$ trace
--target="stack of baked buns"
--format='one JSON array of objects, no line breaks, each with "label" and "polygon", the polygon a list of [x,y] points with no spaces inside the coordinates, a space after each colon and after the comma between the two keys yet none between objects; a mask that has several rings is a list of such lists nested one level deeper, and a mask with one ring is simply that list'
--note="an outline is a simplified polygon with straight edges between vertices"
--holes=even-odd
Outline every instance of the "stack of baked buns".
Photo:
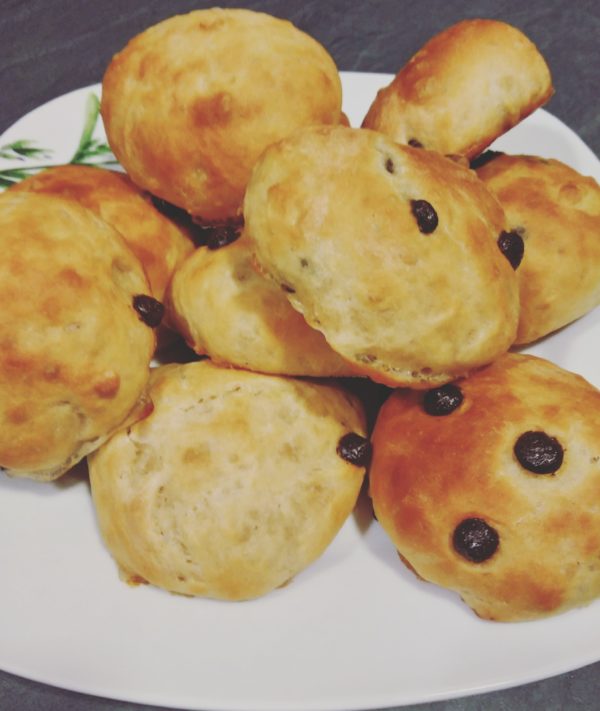
[{"label": "stack of baked buns", "polygon": [[[600,187],[556,160],[481,152],[499,136],[547,101],[553,92],[550,71],[535,45],[517,29],[497,20],[465,20],[433,37],[374,99],[361,127],[351,127],[342,112],[341,82],[335,63],[322,45],[287,22],[249,10],[212,9],[169,18],[137,36],[111,61],[104,78],[101,109],[108,141],[127,175],[78,166],[51,169],[26,180],[0,197],[0,238],[6,242],[2,282],[10,295],[2,329],[0,465],[14,475],[51,480],[87,455],[92,492],[102,536],[126,581],[151,583],[172,592],[231,600],[257,598],[286,583],[323,553],[353,510],[367,472],[374,511],[405,563],[423,578],[457,591],[479,616],[499,620],[530,619],[586,603],[600,595],[600,515],[591,502],[600,487],[600,393],[583,379],[539,358],[508,352],[563,327],[600,303]],[[181,363],[151,362],[160,322],[162,333],[180,334],[191,350]]]}]

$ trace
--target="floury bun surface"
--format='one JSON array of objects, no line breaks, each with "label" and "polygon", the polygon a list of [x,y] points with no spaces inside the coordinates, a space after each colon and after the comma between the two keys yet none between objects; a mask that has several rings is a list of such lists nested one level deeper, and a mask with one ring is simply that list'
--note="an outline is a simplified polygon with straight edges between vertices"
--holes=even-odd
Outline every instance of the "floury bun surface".
[{"label": "floury bun surface", "polygon": [[445,154],[461,154],[470,158],[476,156],[495,139],[547,101],[553,94],[551,75],[545,60],[536,47],[519,29],[500,21],[484,19],[468,19],[449,27],[428,41],[398,73],[390,85],[379,91],[363,122],[364,127],[380,131],[402,144],[410,143]]},{"label": "floury bun surface", "polygon": [[600,186],[593,178],[584,176],[568,166],[556,160],[520,155],[496,155],[477,169],[478,176],[496,196],[505,210],[510,231],[516,231],[524,241],[523,259],[517,271],[519,280],[521,309],[516,342],[520,344],[532,342],[570,323],[600,304]]},{"label": "floury bun surface", "polygon": [[370,470],[370,492],[378,521],[393,541],[404,561],[423,579],[456,591],[480,617],[501,621],[517,621],[549,616],[588,603],[600,595],[600,392],[582,378],[534,356],[508,354],[467,378],[426,393],[398,389],[382,407],[372,436],[373,458]]},{"label": "floury bun surface", "polygon": [[330,348],[322,334],[309,327],[301,315],[291,306],[282,290],[276,284],[260,275],[252,265],[250,246],[247,239],[243,237],[232,244],[213,250],[203,247],[195,251],[176,272],[170,284],[166,306],[169,319],[197,353],[209,355],[213,361],[261,372],[288,375],[321,377],[354,375],[351,366]]},{"label": "floury bun surface", "polygon": [[269,148],[258,162],[248,187],[244,205],[246,229],[259,268],[283,289],[293,307],[302,313],[309,325],[321,331],[332,348],[364,374],[384,384],[422,388],[451,380],[495,359],[510,347],[515,337],[518,317],[518,287],[516,274],[496,242],[506,225],[502,207],[473,172],[433,152],[402,146],[373,131],[343,127],[316,127],[302,130]]},{"label": "floury bun surface", "polygon": [[196,11],[164,20],[136,36],[110,63],[103,80],[101,110],[110,146],[135,183],[152,193],[208,221],[222,221],[237,215],[253,164],[266,147],[302,125],[338,123],[341,119],[341,82],[333,59],[317,41],[293,26],[290,22],[247,9],[213,9]]},{"label": "floury bun surface", "polygon": [[335,386],[218,367],[207,360],[183,365],[167,365],[152,371],[150,394],[155,408],[148,417],[118,433],[89,459],[91,487],[101,532],[124,577],[135,582],[141,579],[172,592],[230,600],[254,599],[284,584],[323,553],[353,509],[363,481],[365,466],[349,462],[339,454],[340,440],[352,432],[366,444],[364,416],[359,401]]},{"label": "floury bun surface", "polygon": [[0,196],[0,281],[4,298],[0,328],[0,464],[9,474],[47,480],[55,479],[97,447],[143,405],[150,364],[156,337],[134,308],[134,297],[148,295],[149,285],[139,262],[114,229],[73,201],[51,196],[8,191]]},{"label": "floury bun surface", "polygon": [[136,187],[126,175],[117,172],[84,165],[64,165],[42,171],[11,187],[11,191],[32,191],[71,199],[88,208],[117,230],[141,263],[148,277],[152,295],[162,301],[166,287],[175,268],[194,247],[193,243],[185,232],[159,212],[152,204],[149,197]]}]

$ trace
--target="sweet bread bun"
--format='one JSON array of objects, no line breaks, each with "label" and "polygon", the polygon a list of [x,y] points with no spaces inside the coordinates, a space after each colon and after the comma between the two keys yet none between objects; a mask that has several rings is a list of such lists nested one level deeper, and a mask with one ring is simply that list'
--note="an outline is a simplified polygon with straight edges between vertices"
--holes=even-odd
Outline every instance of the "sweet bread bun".
[{"label": "sweet bread bun", "polygon": [[363,126],[383,132],[399,143],[420,146],[446,154],[462,154],[468,157],[476,156],[496,138],[546,102],[553,94],[550,72],[544,59],[534,44],[518,29],[501,21],[481,19],[468,19],[449,27],[428,41],[399,72],[389,86],[379,91],[363,122]]},{"label": "sweet bread bun", "polygon": [[126,175],[113,171],[80,165],[65,165],[47,169],[24,180],[11,187],[12,191],[31,191],[73,199],[92,211],[118,231],[142,265],[147,275],[152,295],[162,302],[166,287],[175,268],[194,248],[193,243],[184,231],[158,211],[151,202],[149,197],[136,187]]},{"label": "sweet bread bun", "polygon": [[341,121],[341,84],[337,68],[326,50],[315,40],[288,22],[251,10],[214,8],[168,18],[135,37],[110,63],[103,79],[101,110],[110,147],[135,182],[148,191],[206,220],[221,221],[237,215],[251,168],[264,148],[300,126]]},{"label": "sweet bread bun", "polygon": [[534,356],[508,354],[466,379],[425,393],[397,390],[382,407],[373,434],[373,459],[370,471],[370,492],[378,521],[394,543],[405,562],[424,579],[456,591],[480,617],[501,621],[518,621],[546,616],[586,604],[600,595],[600,510],[597,505],[600,476],[600,392],[580,377]]},{"label": "sweet bread bun", "polygon": [[248,240],[243,238],[220,249],[200,248],[176,271],[169,288],[166,308],[169,319],[195,352],[208,355],[214,362],[232,365],[259,372],[287,375],[322,377],[348,375],[353,375],[352,367],[330,348],[322,334],[308,326],[302,316],[292,307],[279,287],[259,274],[252,265]]},{"label": "sweet bread bun", "polygon": [[516,342],[520,344],[532,342],[575,320],[600,304],[600,186],[593,178],[580,175],[577,171],[556,160],[527,156],[497,155],[477,169],[478,176],[496,196],[505,210],[509,231],[516,231],[524,240],[524,255],[517,272],[519,278],[521,309]]},{"label": "sweet bread bun", "polygon": [[518,317],[518,284],[513,268],[498,247],[497,240],[506,221],[500,205],[474,173],[436,153],[399,145],[377,132],[343,127],[313,127],[296,133],[266,150],[252,173],[244,204],[246,227],[258,266],[285,291],[287,298],[313,328],[321,330],[331,347],[358,370],[380,383],[421,388],[448,381],[489,362],[508,349],[514,340]]},{"label": "sweet bread bun", "polygon": [[256,598],[284,584],[324,552],[354,507],[365,472],[364,462],[344,460],[337,450],[350,459],[366,446],[364,417],[357,400],[333,386],[221,367],[207,361],[164,366],[152,371],[150,394],[155,408],[150,416],[116,435],[89,459],[91,488],[101,532],[124,577],[134,582],[143,580],[172,592],[230,600]]},{"label": "sweet bread bun", "polygon": [[154,332],[141,317],[152,320],[155,301],[148,296],[149,286],[140,264],[115,230],[74,201],[52,196],[8,191],[0,196],[0,281],[3,297],[3,315],[0,324],[0,464],[9,474],[46,480],[55,479],[98,446],[118,427],[135,415],[144,397],[155,340]]}]

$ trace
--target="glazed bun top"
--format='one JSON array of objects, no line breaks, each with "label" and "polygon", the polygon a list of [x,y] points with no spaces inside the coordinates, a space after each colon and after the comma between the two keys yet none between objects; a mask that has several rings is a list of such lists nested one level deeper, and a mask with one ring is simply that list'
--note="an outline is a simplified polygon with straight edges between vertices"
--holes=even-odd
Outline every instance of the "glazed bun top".
[{"label": "glazed bun top", "polygon": [[165,307],[170,320],[196,353],[208,355],[213,361],[260,372],[287,375],[320,377],[351,376],[355,374],[351,366],[329,347],[321,332],[309,327],[301,315],[289,303],[284,293],[275,283],[259,274],[252,264],[249,241],[243,237],[233,243],[215,250],[203,247],[196,250],[176,271],[169,286]]},{"label": "glazed bun top", "polygon": [[524,244],[523,259],[517,271],[519,280],[521,308],[516,342],[522,344],[534,341],[570,323],[600,304],[600,187],[594,178],[582,175],[572,168],[557,160],[524,155],[497,155],[477,169],[478,176],[496,196],[505,210],[509,231],[518,233]]},{"label": "glazed bun top", "polygon": [[246,228],[259,267],[282,288],[289,300],[312,327],[322,331],[330,346],[364,374],[383,384],[423,387],[450,380],[490,361],[509,348],[514,339],[518,316],[518,287],[515,272],[496,243],[506,221],[500,205],[474,173],[436,153],[399,145],[377,132],[338,126],[305,128],[268,149],[257,164],[248,187],[244,205]]},{"label": "glazed bun top", "polygon": [[539,618],[584,605],[600,595],[600,570],[598,563],[600,516],[597,500],[600,477],[600,392],[581,377],[540,358],[510,352],[463,380],[423,393],[397,389],[381,408],[372,438],[373,459],[370,471],[370,491],[377,519],[394,543],[405,562],[424,579],[457,591],[480,617],[501,621],[515,621]]},{"label": "glazed bun top", "polygon": [[382,132],[401,143],[417,145],[446,154],[461,154],[473,158],[495,139],[548,100],[553,94],[551,75],[545,60],[531,40],[518,29],[504,22],[484,19],[467,19],[447,28],[429,40],[398,73],[390,85],[379,92],[364,120],[363,125]]},{"label": "glazed bun top", "polygon": [[120,233],[124,240],[140,261],[147,275],[153,296],[162,301],[168,283],[174,270],[194,248],[193,242],[181,228],[162,214],[152,203],[149,196],[134,185],[129,177],[119,172],[82,165],[63,165],[44,170],[11,187],[12,191],[32,191],[72,199],[91,210]]},{"label": "glazed bun top", "polygon": [[364,464],[347,459],[347,440],[366,442],[364,416],[359,400],[334,385],[218,367],[208,360],[178,365],[170,364],[152,370],[150,392],[155,410],[128,430],[121,430],[90,459],[90,482],[101,532],[124,577],[131,580],[142,579],[172,592],[229,600],[243,600],[259,597],[286,583],[323,553],[354,508],[365,473]]},{"label": "glazed bun top", "polygon": [[104,76],[101,111],[111,149],[136,183],[154,194],[208,221],[223,221],[237,214],[252,166],[265,147],[303,125],[341,122],[341,83],[335,63],[321,44],[286,21],[250,10],[214,8],[168,18],[138,35],[112,60]]},{"label": "glazed bun top", "polygon": [[102,443],[107,436],[131,416],[144,397],[155,340],[154,332],[135,309],[136,297],[148,298],[149,286],[141,265],[116,231],[92,213],[71,200],[30,193],[6,192],[0,196],[0,243],[3,256],[0,271],[4,302],[0,327],[0,465],[12,475],[53,480]]}]

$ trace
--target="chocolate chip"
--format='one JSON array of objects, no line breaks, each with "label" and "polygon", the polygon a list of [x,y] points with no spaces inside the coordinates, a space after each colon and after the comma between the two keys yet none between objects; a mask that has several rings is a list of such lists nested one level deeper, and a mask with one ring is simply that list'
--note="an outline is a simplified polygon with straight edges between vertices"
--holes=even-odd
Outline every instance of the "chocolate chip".
[{"label": "chocolate chip", "polygon": [[521,466],[530,471],[537,474],[553,474],[559,469],[563,462],[564,449],[555,437],[551,437],[542,431],[528,431],[521,435],[517,440],[514,447],[514,453]]},{"label": "chocolate chip", "polygon": [[160,325],[164,312],[164,308],[163,304],[152,297],[147,295],[140,294],[133,297],[133,307],[137,312],[140,319],[142,321],[147,325],[154,328]]},{"label": "chocolate chip", "polygon": [[488,559],[493,556],[497,549],[499,544],[499,537],[497,531],[484,520],[480,518],[466,518],[455,528],[452,540],[454,548],[460,555],[471,562],[480,563]]},{"label": "chocolate chip", "polygon": [[283,283],[282,282],[281,287],[286,293],[290,293],[291,294],[296,293],[296,290],[292,287],[287,284]]},{"label": "chocolate chip", "polygon": [[438,224],[438,217],[436,211],[430,203],[424,200],[411,200],[411,210],[417,222],[420,231],[425,234],[430,234],[435,230]]},{"label": "chocolate chip", "polygon": [[411,138],[408,142],[408,145],[413,147],[416,148],[423,148],[423,144],[415,138]]},{"label": "chocolate chip", "polygon": [[386,170],[391,174],[395,174],[395,168],[393,160],[391,158],[387,158],[385,165]]},{"label": "chocolate chip", "polygon": [[218,249],[234,242],[241,236],[243,225],[243,219],[233,219],[218,223],[205,222],[200,218],[194,218],[194,231],[193,238],[196,246],[206,246],[212,250]]},{"label": "chocolate chip", "polygon": [[471,160],[470,164],[470,168],[474,170],[478,169],[492,160],[499,156],[504,155],[504,153],[499,151],[491,150],[487,150],[482,153],[478,156]]},{"label": "chocolate chip", "polygon": [[450,414],[460,406],[463,401],[463,395],[461,389],[456,385],[450,383],[443,386],[429,390],[424,394],[423,401],[423,406],[426,413],[433,416],[444,416]]},{"label": "chocolate chip", "polygon": [[341,458],[357,466],[368,466],[371,456],[371,444],[369,440],[362,436],[354,432],[350,432],[342,437],[339,441],[336,451]]},{"label": "chocolate chip", "polygon": [[503,231],[499,235],[497,242],[499,248],[502,253],[507,259],[515,271],[522,261],[524,253],[524,241],[520,234],[515,230],[509,232]]}]

